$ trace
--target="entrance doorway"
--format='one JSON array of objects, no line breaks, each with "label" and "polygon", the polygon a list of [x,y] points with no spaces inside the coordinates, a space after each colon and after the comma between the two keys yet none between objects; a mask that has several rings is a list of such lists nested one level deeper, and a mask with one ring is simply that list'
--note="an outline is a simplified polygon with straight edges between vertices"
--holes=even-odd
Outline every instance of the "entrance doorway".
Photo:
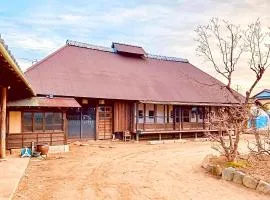
[{"label": "entrance doorway", "polygon": [[90,108],[85,108],[78,110],[71,110],[67,112],[68,128],[68,138],[76,138],[80,139],[84,138],[95,139],[96,137],[96,122],[95,107],[88,107]]},{"label": "entrance doorway", "polygon": [[98,126],[98,139],[111,139],[112,137],[112,106],[107,106],[103,105],[98,107],[98,113],[99,117]]}]

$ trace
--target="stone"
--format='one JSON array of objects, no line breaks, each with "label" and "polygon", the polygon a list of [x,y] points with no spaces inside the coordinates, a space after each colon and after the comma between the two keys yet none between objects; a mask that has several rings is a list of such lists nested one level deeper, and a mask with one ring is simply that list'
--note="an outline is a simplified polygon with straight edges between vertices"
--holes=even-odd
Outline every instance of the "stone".
[{"label": "stone", "polygon": [[247,188],[256,189],[256,188],[258,184],[258,180],[251,176],[247,175],[245,175],[243,179],[243,185],[247,187]]},{"label": "stone", "polygon": [[173,141],[175,142],[173,143],[186,143],[188,141],[184,139],[178,139]]},{"label": "stone", "polygon": [[163,141],[149,141],[147,142],[151,145],[163,144]]},{"label": "stone", "polygon": [[215,165],[213,168],[212,173],[213,175],[220,176],[222,175],[222,169],[220,165]]},{"label": "stone", "polygon": [[256,190],[265,194],[266,194],[270,195],[270,184],[262,180],[260,180],[256,189]]},{"label": "stone", "polygon": [[234,175],[233,180],[234,183],[241,184],[242,186],[243,182],[243,179],[245,175],[246,174],[240,171],[235,171]]},{"label": "stone", "polygon": [[163,143],[166,144],[171,144],[176,142],[173,140],[163,140]]},{"label": "stone", "polygon": [[10,153],[11,151],[11,155],[18,156],[22,155],[21,154],[21,149],[11,149]]},{"label": "stone", "polygon": [[214,157],[214,155],[213,154],[209,154],[205,156],[203,160],[201,165],[202,167],[202,168],[206,169],[210,166],[208,166],[210,163],[210,159]]},{"label": "stone", "polygon": [[232,181],[233,179],[234,174],[236,170],[234,169],[236,168],[230,167],[226,168],[225,168],[222,173],[222,179],[226,180],[227,181]]},{"label": "stone", "polygon": [[58,145],[54,146],[49,146],[49,153],[60,153],[69,152],[69,145]]}]

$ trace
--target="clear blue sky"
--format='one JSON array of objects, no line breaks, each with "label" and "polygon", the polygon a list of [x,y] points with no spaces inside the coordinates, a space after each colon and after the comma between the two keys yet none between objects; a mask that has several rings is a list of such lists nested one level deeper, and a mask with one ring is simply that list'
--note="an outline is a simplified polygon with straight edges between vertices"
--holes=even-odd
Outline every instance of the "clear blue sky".
[{"label": "clear blue sky", "polygon": [[[111,42],[115,41],[134,44],[143,46],[146,51],[150,53],[181,57],[189,59],[195,65],[205,71],[215,76],[217,74],[203,60],[195,55],[196,44],[194,40],[195,35],[194,30],[198,25],[207,23],[211,17],[218,17],[230,20],[236,23],[244,26],[260,17],[265,26],[270,25],[270,16],[269,12],[270,8],[269,0],[159,0],[137,0],[133,1],[119,0],[101,0],[97,1],[81,0],[49,0],[45,1],[29,0],[14,0],[10,1],[2,1],[0,9],[0,33],[8,45],[18,61],[23,70],[31,66],[31,60],[40,60],[57,49],[64,45],[66,40],[70,39],[99,45],[110,46]],[[240,76],[236,77],[234,84],[238,84],[244,89],[248,83],[250,74],[239,70]],[[266,87],[270,88],[270,81],[264,79],[258,90]]]}]

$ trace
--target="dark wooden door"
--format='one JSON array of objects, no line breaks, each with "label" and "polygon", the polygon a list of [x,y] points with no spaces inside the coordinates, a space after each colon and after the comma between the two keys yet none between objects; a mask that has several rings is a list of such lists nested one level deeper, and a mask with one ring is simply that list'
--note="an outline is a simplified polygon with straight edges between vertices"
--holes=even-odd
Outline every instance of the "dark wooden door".
[{"label": "dark wooden door", "polygon": [[98,107],[98,113],[99,117],[98,126],[98,139],[111,139],[112,137],[112,106],[103,106],[103,105]]}]

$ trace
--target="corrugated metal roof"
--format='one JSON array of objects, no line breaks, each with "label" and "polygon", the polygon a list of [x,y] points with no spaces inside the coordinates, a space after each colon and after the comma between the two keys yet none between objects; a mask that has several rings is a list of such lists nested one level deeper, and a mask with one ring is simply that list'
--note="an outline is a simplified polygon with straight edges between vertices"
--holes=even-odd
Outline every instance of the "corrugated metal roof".
[{"label": "corrugated metal roof", "polygon": [[56,97],[52,98],[44,97],[31,97],[33,98],[29,98],[15,101],[11,101],[7,103],[7,106],[10,107],[64,107],[81,107],[79,103],[73,98],[68,98]]},{"label": "corrugated metal roof", "polygon": [[168,59],[165,57],[131,57],[118,54],[113,51],[106,48],[96,48],[92,45],[79,45],[82,43],[75,43],[68,42],[67,45],[40,62],[31,67],[25,74],[37,93],[46,95],[51,94],[58,96],[67,96],[96,98],[134,100],[174,102],[209,103],[229,104],[237,102],[233,96],[221,82],[204,72],[184,60],[178,59]]}]

